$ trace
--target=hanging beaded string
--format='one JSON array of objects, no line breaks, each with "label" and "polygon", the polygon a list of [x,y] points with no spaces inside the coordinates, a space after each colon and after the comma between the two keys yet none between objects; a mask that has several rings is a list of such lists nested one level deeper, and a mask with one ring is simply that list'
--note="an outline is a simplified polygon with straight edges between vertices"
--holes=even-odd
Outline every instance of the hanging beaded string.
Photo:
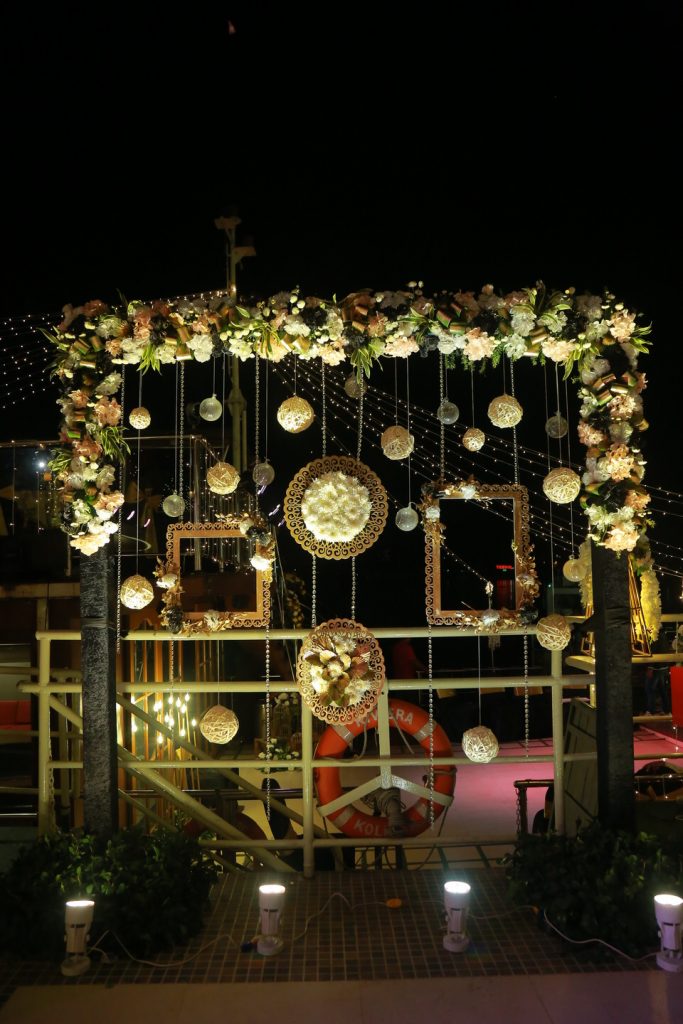
[{"label": "hanging beaded string", "polygon": [[171,710],[167,713],[166,722],[172,734],[170,742],[173,742],[173,737],[175,729],[174,706],[174,651],[175,643],[172,639],[170,643],[169,660],[169,671],[170,693],[168,703]]},{"label": "hanging beaded string", "polygon": [[[530,737],[529,726],[529,691],[528,668],[528,635],[525,628],[523,639],[524,681],[524,741],[525,757],[529,758],[529,741]],[[519,469],[518,448],[517,427],[513,426],[513,460],[514,484],[519,485]],[[510,368],[511,395],[515,397],[514,362],[510,361]],[[546,420],[547,418],[547,387],[546,389]],[[551,538],[552,536],[552,524],[551,526]]]},{"label": "hanging beaded string", "polygon": [[[185,404],[185,364],[184,361],[180,363],[180,394],[179,417],[179,427],[180,431],[179,442],[179,454],[178,493],[181,498],[183,497],[184,446],[184,426]],[[185,520],[185,509],[183,509],[182,516]]]},{"label": "hanging beaded string", "polygon": [[[557,410],[557,414],[558,420],[561,415],[560,406],[560,396],[559,379],[558,364],[555,362],[555,386]],[[562,447],[562,439],[559,435],[557,439],[558,443],[558,461],[560,466],[563,466]]]},{"label": "hanging beaded string", "polygon": [[[565,394],[565,409],[568,429],[567,432],[567,462],[570,467],[572,465],[571,442],[571,430],[570,411],[568,393],[568,385],[566,377],[564,382]],[[570,526],[570,540],[572,557],[577,554],[576,550],[574,533],[573,510],[574,502],[569,502]]]},{"label": "hanging beaded string", "polygon": [[[554,537],[553,503],[548,499],[549,547],[550,545],[550,571],[551,575],[550,592],[550,610],[553,614],[555,607],[555,570]],[[544,394],[546,422],[549,417],[547,374],[546,366],[544,366]],[[551,469],[550,438],[546,431],[546,440],[547,472],[549,473]]]},{"label": "hanging beaded string", "polygon": [[[140,518],[142,514],[140,492],[141,464],[141,431],[138,427],[137,432],[137,445],[136,490],[136,512],[135,516],[136,524],[136,542],[135,571],[137,575],[139,568],[139,530]],[[138,407],[142,406],[142,383],[143,375],[139,372]]]},{"label": "hanging beaded string", "polygon": [[294,359],[294,370],[293,391],[293,395],[296,396],[297,392],[297,385],[298,363],[298,356],[295,352]]},{"label": "hanging beaded string", "polygon": [[222,358],[222,405],[221,428],[221,446],[222,458],[224,459],[226,455],[225,444],[225,437],[226,417],[225,412],[226,390],[226,357],[224,352]]},{"label": "hanging beaded string", "polygon": [[434,827],[435,818],[434,805],[434,783],[435,779],[434,764],[434,708],[433,683],[433,647],[432,624],[428,622],[428,680],[429,684],[428,695],[429,737],[429,779],[430,801],[429,807],[430,829]]},{"label": "hanging beaded string", "polygon": [[398,390],[398,360],[394,358],[394,381],[395,403],[395,422],[397,426],[399,422],[399,413]]},{"label": "hanging beaded string", "polygon": [[[445,425],[441,416],[439,419],[439,460],[440,480],[445,480]],[[440,406],[444,404],[445,396],[444,365],[444,356],[440,352],[439,357],[439,398]]]},{"label": "hanging beaded string", "polygon": [[[363,421],[364,399],[365,386],[362,386],[358,401],[358,423],[357,442],[356,457],[357,463],[361,461],[362,444],[363,436]],[[356,555],[351,558],[351,573],[352,577],[351,590],[351,619],[355,621],[356,613],[357,573]]]},{"label": "hanging beaded string", "polygon": [[[409,359],[406,359],[406,424],[408,432],[411,433],[410,389],[410,382]],[[412,505],[411,484],[411,454],[408,455],[407,465],[408,479],[408,507]]]},{"label": "hanging beaded string", "polygon": [[175,401],[174,416],[175,420],[174,433],[174,492],[178,494],[178,467],[177,463],[178,459],[178,416],[179,394],[179,384],[180,364],[176,361],[175,370]]},{"label": "hanging beaded string", "polygon": [[265,375],[264,428],[264,461],[268,463],[268,421],[269,399],[269,375],[270,361],[266,360],[265,367]]},{"label": "hanging beaded string", "polygon": [[267,622],[265,633],[265,731],[266,753],[266,776],[267,780],[266,793],[266,817],[270,823],[271,813],[270,775],[271,771],[270,763],[272,759],[271,738],[270,671],[270,621]]},{"label": "hanging beaded string", "polygon": [[480,635],[477,635],[477,652],[478,674],[478,723],[480,727],[482,724],[482,702],[481,679],[481,639]]},{"label": "hanging beaded string", "polygon": [[474,371],[472,363],[470,366],[471,390],[471,424],[473,428],[475,425],[475,405],[474,382]]},{"label": "hanging beaded string", "polygon": [[[118,511],[117,561],[116,610],[116,654],[120,653],[121,647],[121,623],[122,619],[121,606],[122,558],[122,539],[123,505],[122,503]],[[121,421],[123,422],[125,411],[125,392],[126,368],[124,363],[121,370],[121,395],[120,399],[121,415]],[[121,463],[120,477],[121,481],[121,490],[125,495],[125,475],[126,463],[124,459]]]},{"label": "hanging beaded string", "polygon": [[321,389],[322,411],[322,422],[321,426],[322,432],[322,458],[326,457],[327,453],[327,433],[326,410],[326,372],[325,363],[321,361]]},{"label": "hanging beaded string", "polygon": [[312,555],[311,595],[311,627],[314,628],[317,626],[317,559],[316,555]]},{"label": "hanging beaded string", "polygon": [[257,353],[255,356],[255,432],[254,447],[255,465],[260,464],[260,358]]}]

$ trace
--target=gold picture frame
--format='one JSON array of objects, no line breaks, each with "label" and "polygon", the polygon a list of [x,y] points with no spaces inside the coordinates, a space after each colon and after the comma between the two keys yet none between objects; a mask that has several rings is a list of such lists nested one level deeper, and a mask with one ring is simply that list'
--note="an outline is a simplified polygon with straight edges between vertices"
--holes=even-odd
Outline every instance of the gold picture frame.
[{"label": "gold picture frame", "polygon": [[[228,611],[189,612],[182,608],[182,624],[180,631],[183,635],[199,632],[216,632],[237,628],[261,628],[269,625],[271,613],[270,590],[272,579],[272,567],[266,569],[255,569],[255,607],[251,609]],[[225,515],[221,522],[172,524],[167,529],[167,565],[175,568],[177,572],[177,583],[172,589],[165,592],[165,602],[167,606],[182,607],[181,544],[183,540],[192,541],[207,539],[246,539],[241,527],[246,515]]]},{"label": "gold picture frame", "polygon": [[[427,494],[420,505],[425,533],[425,571],[426,617],[429,624],[481,629],[488,631],[523,625],[520,613],[538,597],[539,588],[530,536],[530,508],[527,488],[519,484],[481,485],[471,480],[452,482],[437,481],[425,488]],[[513,550],[515,573],[515,607],[510,609],[500,609],[497,617],[485,614],[489,609],[446,609],[442,608],[441,567],[441,548],[444,541],[444,528],[441,521],[440,504],[444,500],[463,500],[486,503],[497,500],[512,501]]]}]

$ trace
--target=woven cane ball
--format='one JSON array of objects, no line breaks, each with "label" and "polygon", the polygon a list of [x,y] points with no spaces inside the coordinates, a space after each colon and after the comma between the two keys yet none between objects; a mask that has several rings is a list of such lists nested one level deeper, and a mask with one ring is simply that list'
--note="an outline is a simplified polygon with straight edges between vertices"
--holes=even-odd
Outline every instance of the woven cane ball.
[{"label": "woven cane ball", "polygon": [[414,446],[414,439],[407,429],[398,425],[387,428],[381,435],[381,445],[383,452],[388,459],[396,461],[406,458],[413,452]]},{"label": "woven cane ball", "polygon": [[479,763],[487,763],[495,758],[499,750],[499,744],[495,735],[488,727],[478,726],[463,732],[462,743],[463,751],[470,760]]},{"label": "woven cane ball", "polygon": [[505,394],[493,399],[489,405],[488,410],[488,416],[493,425],[502,428],[511,428],[517,425],[522,419],[523,410],[520,404],[514,397]]},{"label": "woven cane ball", "polygon": [[199,728],[202,735],[210,742],[220,744],[226,744],[237,734],[239,727],[239,721],[234,711],[221,705],[216,705],[209,708],[201,719]]},{"label": "woven cane ball", "polygon": [[233,493],[239,484],[240,475],[236,469],[231,464],[219,461],[212,466],[208,471],[206,477],[206,481],[209,488],[212,492],[221,495],[225,495]]},{"label": "woven cane ball", "polygon": [[140,575],[134,575],[127,578],[122,582],[120,592],[120,599],[122,604],[127,608],[134,610],[140,610],[144,608],[153,600],[154,594],[152,584],[144,577]]},{"label": "woven cane ball", "polygon": [[581,487],[581,479],[574,471],[567,467],[558,467],[550,472],[543,480],[543,491],[552,503],[563,504],[571,503],[579,494]]},{"label": "woven cane ball", "polygon": [[314,421],[314,410],[308,401],[298,396],[294,396],[282,402],[278,409],[277,418],[280,426],[288,432],[293,433],[298,433],[307,429]]},{"label": "woven cane ball", "polygon": [[539,620],[537,627],[536,637],[540,645],[547,650],[562,650],[568,645],[571,635],[571,629],[564,616],[557,614],[553,614]]}]

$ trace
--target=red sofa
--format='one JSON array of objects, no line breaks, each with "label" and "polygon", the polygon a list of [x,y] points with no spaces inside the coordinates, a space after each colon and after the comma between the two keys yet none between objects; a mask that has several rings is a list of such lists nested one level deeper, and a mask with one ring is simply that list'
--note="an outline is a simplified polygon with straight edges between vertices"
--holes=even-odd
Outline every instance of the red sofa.
[{"label": "red sofa", "polygon": [[17,699],[15,700],[0,700],[0,730],[27,731],[31,729],[31,708],[29,699]]}]

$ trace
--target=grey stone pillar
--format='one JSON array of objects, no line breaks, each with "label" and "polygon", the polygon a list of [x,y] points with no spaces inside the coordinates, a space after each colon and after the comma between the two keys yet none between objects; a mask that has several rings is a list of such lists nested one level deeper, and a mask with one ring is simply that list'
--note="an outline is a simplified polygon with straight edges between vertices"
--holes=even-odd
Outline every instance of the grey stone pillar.
[{"label": "grey stone pillar", "polygon": [[628,555],[624,551],[619,558],[612,550],[592,545],[592,555],[597,708],[598,816],[603,825],[632,831],[635,820],[633,748],[633,715],[629,586],[628,581]]},{"label": "grey stone pillar", "polygon": [[113,578],[113,569],[105,549],[100,549],[94,554],[80,558],[80,600],[82,639],[83,729],[84,795],[84,817],[86,830],[101,836],[111,835],[117,828],[117,775],[115,673],[115,635],[112,612],[112,596],[110,582]]}]

